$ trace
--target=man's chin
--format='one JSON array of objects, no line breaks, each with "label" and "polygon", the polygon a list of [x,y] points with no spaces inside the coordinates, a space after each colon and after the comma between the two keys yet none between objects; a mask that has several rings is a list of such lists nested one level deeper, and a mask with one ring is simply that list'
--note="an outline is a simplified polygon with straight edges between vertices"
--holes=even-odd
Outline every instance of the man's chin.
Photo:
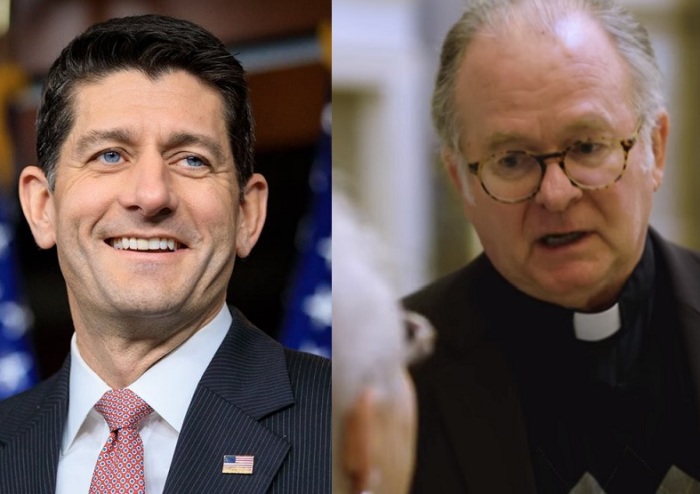
[{"label": "man's chin", "polygon": [[111,300],[108,311],[117,317],[122,317],[137,320],[142,319],[146,320],[160,318],[167,318],[171,316],[176,316],[182,313],[184,303],[180,302],[173,298],[165,299],[151,299],[140,297],[137,299],[133,298],[117,300]]},{"label": "man's chin", "polygon": [[616,301],[619,291],[603,285],[599,280],[576,278],[578,279],[564,280],[560,279],[548,284],[539,285],[530,295],[540,300],[563,307],[585,312],[594,312],[606,309]]}]

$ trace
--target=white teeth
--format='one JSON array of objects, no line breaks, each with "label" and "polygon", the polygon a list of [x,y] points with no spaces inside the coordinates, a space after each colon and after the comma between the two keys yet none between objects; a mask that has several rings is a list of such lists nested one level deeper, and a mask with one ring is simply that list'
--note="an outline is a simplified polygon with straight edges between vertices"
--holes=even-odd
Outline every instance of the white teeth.
[{"label": "white teeth", "polygon": [[166,250],[175,251],[178,245],[174,239],[162,238],[150,238],[122,237],[112,239],[111,244],[115,249],[122,250],[136,250],[140,251],[159,250]]}]

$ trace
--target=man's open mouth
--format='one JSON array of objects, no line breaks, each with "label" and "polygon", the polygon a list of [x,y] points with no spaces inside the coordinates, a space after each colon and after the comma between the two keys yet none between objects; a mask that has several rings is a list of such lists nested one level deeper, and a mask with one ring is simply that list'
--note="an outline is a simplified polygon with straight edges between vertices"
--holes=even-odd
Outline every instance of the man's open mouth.
[{"label": "man's open mouth", "polygon": [[588,232],[570,232],[572,233],[546,235],[540,238],[539,241],[542,244],[548,247],[558,247],[574,243],[586,236]]},{"label": "man's open mouth", "polygon": [[118,250],[149,251],[157,251],[161,252],[168,251],[172,252],[184,247],[181,243],[171,238],[160,237],[152,238],[121,237],[107,239],[107,243],[114,248]]}]

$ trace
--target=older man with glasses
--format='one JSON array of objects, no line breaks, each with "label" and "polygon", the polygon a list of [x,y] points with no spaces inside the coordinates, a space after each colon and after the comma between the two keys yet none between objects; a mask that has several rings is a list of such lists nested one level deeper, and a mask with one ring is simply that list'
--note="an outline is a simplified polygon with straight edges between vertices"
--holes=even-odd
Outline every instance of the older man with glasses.
[{"label": "older man with glasses", "polygon": [[442,157],[451,179],[462,194],[465,214],[480,238],[485,253],[464,268],[409,297],[404,304],[429,318],[439,332],[435,355],[414,372],[419,408],[419,429],[414,493],[685,492],[700,488],[700,433],[696,400],[700,395],[700,255],[669,244],[648,226],[653,195],[662,182],[669,122],[663,103],[660,74],[646,30],[612,0],[475,0],[445,38],[433,98],[433,116],[442,144]]}]

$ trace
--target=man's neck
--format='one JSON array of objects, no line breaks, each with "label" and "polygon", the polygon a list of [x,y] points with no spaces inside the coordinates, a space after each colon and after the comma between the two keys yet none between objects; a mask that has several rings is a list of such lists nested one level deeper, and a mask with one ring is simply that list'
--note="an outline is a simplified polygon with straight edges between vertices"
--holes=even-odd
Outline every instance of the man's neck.
[{"label": "man's neck", "polygon": [[163,325],[164,319],[140,321],[142,324],[134,324],[138,321],[131,320],[126,324],[110,324],[105,321],[93,324],[86,324],[83,318],[73,315],[78,349],[86,364],[113,389],[127,387],[139,378],[146,371],[186,341],[213,318],[221,308],[217,309],[190,321],[179,321],[179,325],[168,323]]}]

